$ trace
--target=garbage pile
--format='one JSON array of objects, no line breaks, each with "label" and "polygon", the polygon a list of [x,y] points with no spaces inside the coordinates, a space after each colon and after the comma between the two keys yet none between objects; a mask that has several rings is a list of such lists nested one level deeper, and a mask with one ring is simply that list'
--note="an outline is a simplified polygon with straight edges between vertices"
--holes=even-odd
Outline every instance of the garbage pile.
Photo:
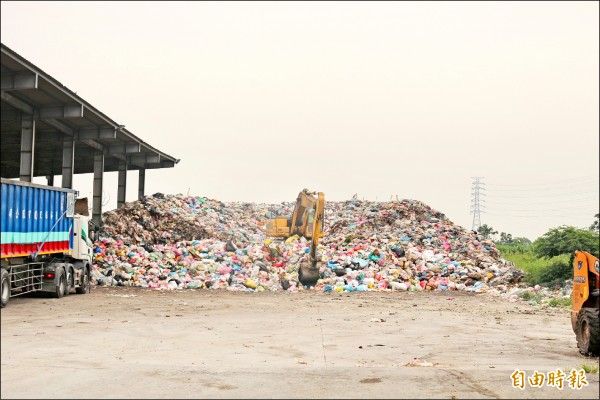
[{"label": "garbage pile", "polygon": [[103,217],[104,224],[102,228],[105,236],[123,238],[128,242],[137,244],[164,243],[173,244],[180,241],[210,238],[222,240],[228,240],[233,233],[250,241],[250,236],[264,234],[260,228],[264,219],[264,206],[259,208],[250,203],[234,203],[228,206],[221,202],[202,197],[180,196],[166,196],[161,193],[157,193],[152,196],[145,196],[141,200],[127,203],[121,209],[106,212]]},{"label": "garbage pile", "polygon": [[480,239],[477,234],[453,223],[443,214],[416,200],[373,202],[354,199],[342,202],[326,201],[324,234],[317,249],[317,256],[321,263],[321,277],[314,287],[308,288],[298,282],[298,265],[309,258],[310,244],[304,237],[293,236],[284,240],[265,237],[265,222],[267,218],[291,215],[295,203],[284,202],[280,204],[230,203],[199,197],[157,193],[103,214],[104,224],[95,243],[92,283],[99,285],[135,286],[163,289],[222,289],[239,291],[316,290],[337,292],[451,290],[485,293],[516,299],[522,289],[516,286],[523,276],[523,272],[502,258],[492,241]]},{"label": "garbage pile", "polygon": [[284,240],[265,237],[265,220],[274,216],[292,215],[294,203],[285,202],[280,204],[226,203],[202,197],[162,194],[158,193],[104,214],[104,225],[95,244],[92,282],[99,285],[118,285],[168,289],[222,289],[240,291],[312,290],[345,292],[378,291],[436,291],[455,290],[515,297],[515,286],[523,276],[522,271],[503,259],[492,241],[480,239],[476,233],[455,224],[443,214],[416,200],[373,202],[354,199],[342,202],[326,201],[324,234],[317,249],[317,256],[321,263],[321,278],[311,289],[298,282],[298,265],[309,258],[310,244],[304,237],[293,236]]}]

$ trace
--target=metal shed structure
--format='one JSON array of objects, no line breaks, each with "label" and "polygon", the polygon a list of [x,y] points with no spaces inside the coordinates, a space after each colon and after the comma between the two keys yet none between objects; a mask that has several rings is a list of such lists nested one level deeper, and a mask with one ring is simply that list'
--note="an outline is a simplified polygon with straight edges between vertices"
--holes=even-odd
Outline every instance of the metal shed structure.
[{"label": "metal shed structure", "polygon": [[172,168],[180,161],[149,145],[91,105],[52,77],[3,44],[1,45],[1,130],[0,176],[30,182],[37,176],[46,176],[50,186],[54,186],[54,176],[62,175],[62,188],[72,188],[73,174],[94,173],[92,212],[92,221],[97,225],[101,225],[103,180],[104,172],[118,172],[117,208],[125,203],[127,170],[139,170],[138,199],[144,195],[146,169]]}]

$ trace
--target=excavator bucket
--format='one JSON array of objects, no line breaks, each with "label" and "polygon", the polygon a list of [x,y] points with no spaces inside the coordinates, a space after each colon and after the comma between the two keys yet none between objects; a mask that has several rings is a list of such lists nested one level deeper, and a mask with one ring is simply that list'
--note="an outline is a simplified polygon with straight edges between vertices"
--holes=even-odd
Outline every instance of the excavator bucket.
[{"label": "excavator bucket", "polygon": [[320,278],[320,272],[321,262],[313,263],[309,261],[305,261],[300,263],[298,274],[298,278],[299,282],[308,287],[315,285]]}]

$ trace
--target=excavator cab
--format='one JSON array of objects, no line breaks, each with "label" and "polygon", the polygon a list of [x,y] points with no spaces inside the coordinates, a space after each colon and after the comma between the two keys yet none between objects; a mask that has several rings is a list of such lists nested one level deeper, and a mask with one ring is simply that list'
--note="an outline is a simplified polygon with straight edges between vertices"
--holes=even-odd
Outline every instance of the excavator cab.
[{"label": "excavator cab", "polygon": [[598,258],[589,253],[582,251],[575,251],[573,266],[574,271],[573,282],[571,320],[573,329],[576,335],[577,345],[581,354],[596,356],[600,354],[600,328],[599,313],[600,295],[599,262]]},{"label": "excavator cab", "polygon": [[324,236],[324,194],[321,192],[314,192],[304,188],[298,195],[292,215],[286,218],[271,218],[266,220],[266,236],[275,237],[287,238],[294,235],[299,235],[311,240],[310,247],[310,261],[301,263],[298,271],[299,277],[299,281],[304,285],[310,286],[315,284],[320,276],[320,266],[317,260],[316,253],[319,239]]}]

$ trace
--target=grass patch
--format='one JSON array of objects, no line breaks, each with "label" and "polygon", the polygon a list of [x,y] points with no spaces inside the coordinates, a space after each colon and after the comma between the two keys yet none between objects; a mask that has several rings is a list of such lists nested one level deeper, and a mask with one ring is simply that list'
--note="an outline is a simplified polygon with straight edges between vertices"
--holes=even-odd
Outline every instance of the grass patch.
[{"label": "grass patch", "polygon": [[586,373],[597,374],[599,373],[599,368],[598,364],[594,365],[586,364],[582,364],[581,367]]},{"label": "grass patch", "polygon": [[565,298],[553,298],[549,300],[547,304],[551,307],[571,308],[572,304],[572,299],[571,297],[567,297]]},{"label": "grass patch", "polygon": [[569,263],[570,259],[570,254],[564,254],[548,259],[537,257],[533,252],[521,253],[508,253],[502,253],[502,257],[511,262],[518,268],[522,269],[525,273],[524,280],[528,283],[532,285],[540,284],[546,286],[552,286],[572,277],[572,267]]},{"label": "grass patch", "polygon": [[541,295],[528,290],[527,290],[518,295],[524,300],[529,301],[530,304],[537,304],[541,303],[542,299]]},{"label": "grass patch", "polygon": [[533,295],[533,293],[529,291],[525,291],[520,294],[520,297],[525,300],[530,300]]}]

